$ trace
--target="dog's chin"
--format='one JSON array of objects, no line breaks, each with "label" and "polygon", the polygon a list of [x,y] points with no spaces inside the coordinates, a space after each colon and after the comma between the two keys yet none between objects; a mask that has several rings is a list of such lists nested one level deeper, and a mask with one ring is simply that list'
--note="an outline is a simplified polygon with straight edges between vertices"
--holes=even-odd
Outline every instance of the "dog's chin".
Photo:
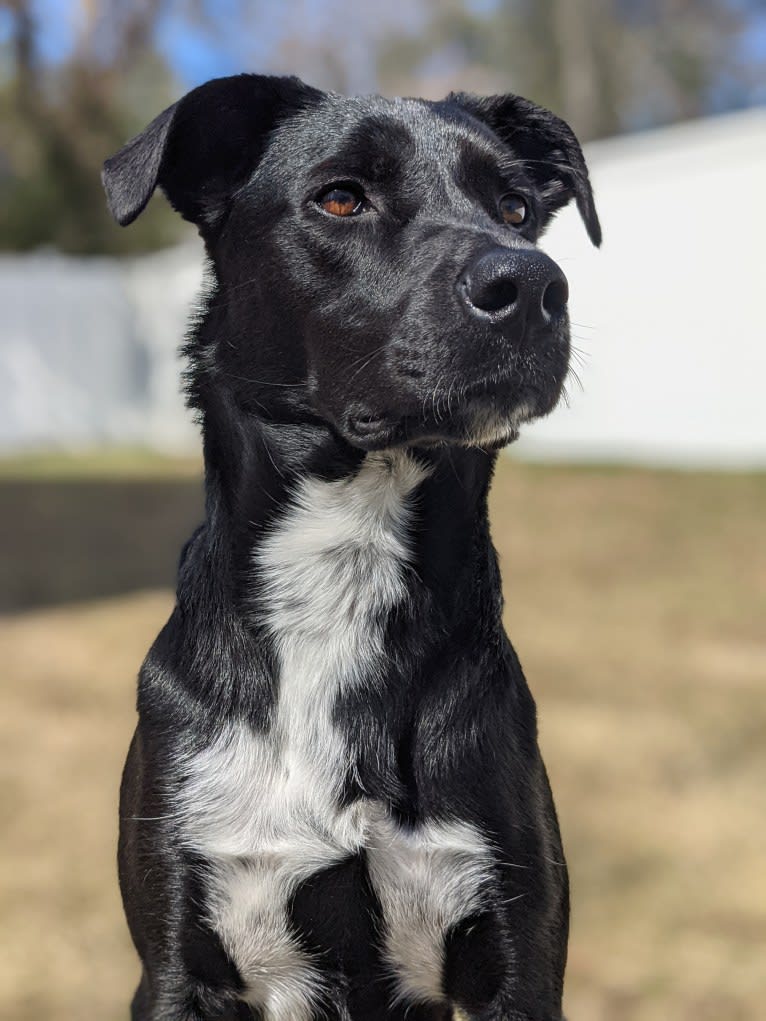
[{"label": "dog's chin", "polygon": [[340,430],[345,440],[354,447],[367,451],[372,451],[402,447],[431,447],[448,445],[486,450],[497,450],[515,441],[523,424],[548,413],[557,403],[558,395],[552,400],[542,400],[539,394],[526,393],[512,403],[500,403],[485,396],[475,398],[451,409],[449,415],[349,415]]}]

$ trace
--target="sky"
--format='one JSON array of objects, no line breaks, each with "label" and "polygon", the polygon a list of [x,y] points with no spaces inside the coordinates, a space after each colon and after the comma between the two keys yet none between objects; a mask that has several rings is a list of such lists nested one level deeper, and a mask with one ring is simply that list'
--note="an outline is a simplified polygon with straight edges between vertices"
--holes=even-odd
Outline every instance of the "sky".
[{"label": "sky", "polygon": [[[305,42],[299,54],[305,61],[310,59],[312,39],[329,26],[337,33],[338,45],[344,46],[344,57],[351,65],[350,79],[355,91],[369,91],[375,88],[374,70],[370,65],[368,44],[370,38],[393,26],[417,28],[417,6],[404,0],[389,0],[385,3],[341,0],[265,0],[200,0],[208,23],[197,26],[179,12],[180,4],[172,4],[159,23],[155,43],[170,64],[181,88],[190,88],[210,78],[246,70],[285,71],[294,69],[279,66],[278,45],[288,26],[300,21]],[[40,56],[46,62],[58,63],[69,55],[77,37],[77,19],[80,6],[77,0],[33,0],[33,7],[40,30],[38,40]],[[766,63],[766,2],[755,3],[750,0],[730,0],[733,6],[746,8],[751,12],[749,29],[742,40],[742,54],[747,60]],[[10,26],[9,11],[0,11],[0,44],[8,39]],[[751,102],[766,103],[766,79],[754,89]],[[488,9],[496,0],[469,0],[475,9]],[[295,68],[308,76],[311,69]]]},{"label": "sky", "polygon": [[[273,66],[279,42],[298,21],[301,25],[306,57],[311,53],[311,40],[331,28],[344,52],[344,61],[351,63],[351,78],[358,80],[360,91],[375,89],[374,73],[369,60],[369,40],[394,25],[413,28],[417,25],[416,5],[406,0],[387,0],[383,6],[375,0],[356,3],[344,0],[201,0],[205,23],[198,24],[183,16],[182,4],[170,4],[159,22],[154,44],[168,61],[182,87],[190,88],[214,77],[249,70],[295,70]],[[33,0],[33,9],[39,29],[38,46],[41,60],[57,64],[70,55],[77,38],[79,3],[75,0]],[[0,45],[9,38],[11,22],[9,12],[0,10]]]}]

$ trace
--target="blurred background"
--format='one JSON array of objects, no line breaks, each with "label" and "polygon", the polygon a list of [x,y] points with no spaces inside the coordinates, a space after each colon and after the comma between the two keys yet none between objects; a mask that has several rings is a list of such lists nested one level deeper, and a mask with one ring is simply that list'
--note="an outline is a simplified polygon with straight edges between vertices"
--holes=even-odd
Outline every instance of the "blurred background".
[{"label": "blurred background", "polygon": [[176,351],[201,277],[201,249],[193,232],[157,197],[133,228],[120,231],[107,216],[98,176],[102,160],[183,92],[211,77],[246,70],[293,72],[326,89],[440,97],[453,88],[522,93],[566,116],[585,143],[606,238],[601,252],[591,251],[575,215],[567,209],[543,242],[570,277],[575,355],[567,403],[528,431],[500,462],[493,500],[493,530],[504,568],[508,626],[540,706],[541,741],[556,794],[572,876],[574,912],[566,998],[569,1021],[752,1021],[763,1016],[766,987],[766,538],[766,348],[762,305],[766,206],[766,4],[761,0],[367,0],[4,0],[0,5],[0,814],[0,1015],[9,1021],[123,1019],[138,970],[119,906],[114,864],[118,775],[134,721],[134,678],[146,649],[170,610],[177,550],[202,514],[198,435],[181,401]]}]

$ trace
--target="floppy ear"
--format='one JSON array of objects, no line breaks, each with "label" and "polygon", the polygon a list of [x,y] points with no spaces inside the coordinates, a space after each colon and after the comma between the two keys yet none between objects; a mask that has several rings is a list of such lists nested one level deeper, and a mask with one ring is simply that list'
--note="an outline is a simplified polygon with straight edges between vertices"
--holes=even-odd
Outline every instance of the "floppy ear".
[{"label": "floppy ear", "polygon": [[513,94],[479,97],[464,93],[452,93],[447,99],[458,104],[486,125],[525,162],[527,171],[540,189],[547,209],[551,214],[574,198],[591,241],[597,247],[601,243],[602,235],[586,164],[580,145],[574,133],[567,123],[544,108]]},{"label": "floppy ear", "polygon": [[324,94],[295,78],[244,74],[213,80],[195,89],[163,112],[143,131],[103,164],[102,179],[110,211],[119,224],[128,225],[140,214],[159,184],[175,209],[185,218],[203,227],[213,225],[220,215],[229,196],[249,176],[266,147],[269,134],[282,119],[319,100]]}]

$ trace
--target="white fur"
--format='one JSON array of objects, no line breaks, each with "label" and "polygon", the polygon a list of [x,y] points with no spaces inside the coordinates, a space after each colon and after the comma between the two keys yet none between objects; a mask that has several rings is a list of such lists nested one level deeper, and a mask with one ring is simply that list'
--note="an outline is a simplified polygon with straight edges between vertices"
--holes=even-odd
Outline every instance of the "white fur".
[{"label": "white fur", "polygon": [[[280,699],[295,677],[301,684],[305,669],[292,670],[294,657],[312,656],[311,675],[344,683],[367,674],[382,653],[381,617],[405,596],[405,569],[410,559],[406,533],[414,509],[409,497],[427,474],[424,468],[403,452],[369,454],[356,476],[328,483],[312,477],[304,481],[288,513],[262,544],[256,557],[267,579],[258,597],[259,610],[264,614],[282,654],[282,683]],[[307,693],[301,690],[300,698],[305,704]]]},{"label": "white fur", "polygon": [[185,842],[209,861],[208,918],[246,983],[245,999],[261,1008],[267,1021],[308,1021],[321,988],[321,976],[290,933],[286,909],[289,898],[298,885],[312,874],[360,849],[364,830],[359,811],[333,811],[332,791],[327,790],[326,777],[318,773],[315,784],[305,782],[310,762],[297,771],[290,770],[296,752],[281,749],[277,733],[255,734],[244,722],[227,728],[218,739],[191,762],[181,808]]},{"label": "white fur", "polygon": [[351,763],[349,751],[332,721],[333,708],[341,692],[359,684],[375,684],[384,655],[382,627],[387,613],[406,597],[406,573],[409,569],[408,526],[414,510],[413,493],[425,476],[425,470],[406,454],[370,454],[355,477],[338,481],[305,480],[285,513],[255,553],[262,587],[255,595],[256,611],[275,639],[279,660],[279,687],[274,721],[267,733],[256,733],[243,723],[229,725],[207,749],[190,761],[180,805],[184,842],[210,861],[209,919],[246,983],[245,998],[263,1011],[265,1021],[308,1021],[323,985],[320,971],[291,936],[286,907],[295,888],[314,872],[369,847],[371,871],[386,917],[387,954],[403,994],[438,997],[441,947],[445,928],[473,908],[487,854],[477,835],[464,824],[430,824],[411,834],[398,829],[381,805],[368,801],[338,810],[339,787]]},{"label": "white fur", "polygon": [[368,857],[371,878],[381,903],[385,926],[386,955],[396,982],[399,997],[427,1001],[443,998],[442,979],[445,934],[455,924],[482,906],[482,895],[492,867],[492,857],[488,846],[476,829],[467,823],[456,821],[429,822],[410,831],[403,830],[390,817],[380,821],[369,848]]},{"label": "white fur", "polygon": [[479,447],[492,446],[509,442],[522,424],[529,421],[536,416],[534,409],[528,402],[523,402],[510,413],[502,413],[490,408],[483,409],[475,413],[471,422],[468,439],[466,445]]}]

